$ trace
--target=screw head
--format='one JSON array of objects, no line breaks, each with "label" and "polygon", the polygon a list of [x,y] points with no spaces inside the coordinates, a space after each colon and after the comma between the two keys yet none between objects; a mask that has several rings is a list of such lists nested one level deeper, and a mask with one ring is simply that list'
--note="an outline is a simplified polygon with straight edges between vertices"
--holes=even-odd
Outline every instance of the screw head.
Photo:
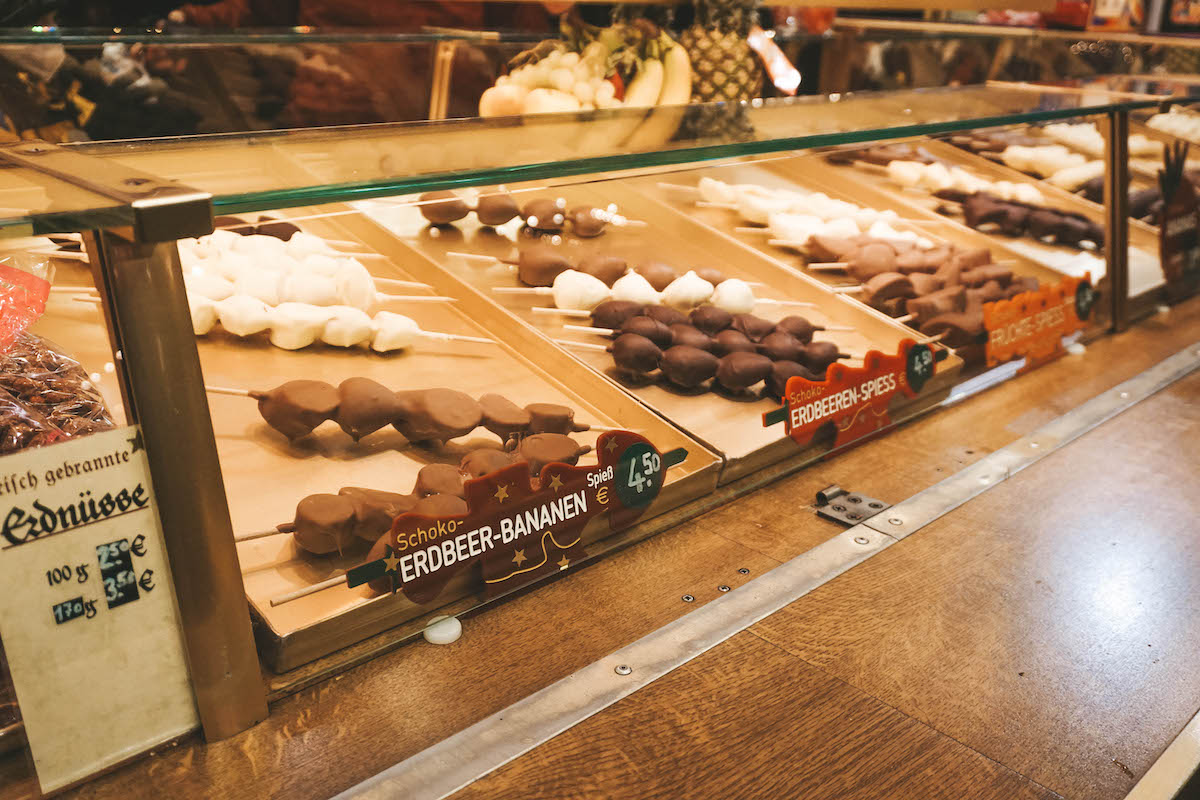
[{"label": "screw head", "polygon": [[892,517],[888,520],[890,524],[898,526],[903,524],[903,520],[898,517]]},{"label": "screw head", "polygon": [[878,509],[883,507],[883,503],[875,502],[873,501],[868,504],[870,508],[873,508]]},{"label": "screw head", "polygon": [[693,602],[695,598],[691,594],[686,594],[682,596],[683,602],[689,603]]},{"label": "screw head", "polygon": [[861,518],[861,514],[854,512],[849,512],[845,515],[847,519],[856,520]]},{"label": "screw head", "polygon": [[866,545],[870,543],[870,541],[867,537],[863,536],[854,536],[854,542],[860,545]]},{"label": "screw head", "polygon": [[614,672],[619,675],[626,676],[632,673],[632,669],[630,666],[623,664],[615,666]]},{"label": "screw head", "polygon": [[747,568],[739,568],[738,570],[739,574],[745,575],[750,573],[750,570]]},{"label": "screw head", "polygon": [[862,502],[860,497],[855,496],[850,496],[846,499],[851,503],[857,504]]},{"label": "screw head", "polygon": [[718,586],[719,591],[724,592],[728,592],[731,590],[729,586],[723,584]]},{"label": "screw head", "polygon": [[844,512],[847,508],[843,505],[839,504],[831,505],[832,510],[839,512]]}]

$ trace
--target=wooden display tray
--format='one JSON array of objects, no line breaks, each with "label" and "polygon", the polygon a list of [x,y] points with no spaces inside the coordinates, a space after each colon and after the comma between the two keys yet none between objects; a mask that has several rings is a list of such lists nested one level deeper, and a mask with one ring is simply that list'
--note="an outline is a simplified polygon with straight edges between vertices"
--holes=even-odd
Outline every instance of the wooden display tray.
[{"label": "wooden display tray", "polygon": [[[711,491],[716,486],[719,459],[530,332],[521,331],[507,316],[463,293],[458,304],[389,304],[381,306],[413,317],[425,330],[496,338],[497,344],[427,342],[409,354],[383,355],[359,348],[347,350],[319,345],[291,352],[272,347],[263,335],[241,340],[217,330],[197,342],[207,384],[220,386],[263,389],[303,376],[336,384],[351,376],[367,376],[395,389],[446,386],[477,396],[496,391],[520,405],[539,401],[561,403],[576,409],[578,421],[637,430],[662,450],[687,448],[687,461],[669,472],[666,485],[647,518]],[[496,437],[482,428],[437,450],[412,447],[391,427],[370,435],[357,444],[330,422],[293,444],[262,422],[253,400],[222,395],[210,395],[213,424],[235,531],[259,531],[291,520],[297,501],[311,493],[335,493],[345,485],[411,493],[418,469],[428,463],[458,463],[462,454],[478,447],[498,445]],[[374,597],[368,589],[337,586],[274,608],[270,599],[316,583],[363,561],[365,550],[339,557],[315,557],[298,550],[291,536],[283,535],[240,543],[238,547],[247,595],[258,623],[256,627],[263,659],[273,670],[284,671],[482,590],[460,576],[429,606],[416,606],[401,595]],[[384,260],[363,259],[376,276],[415,279]],[[584,532],[584,543],[598,542],[611,533],[598,521]],[[594,444],[595,432],[574,435],[582,443]],[[332,236],[328,230],[303,223],[310,232]],[[580,463],[595,463],[589,454]]]},{"label": "wooden display tray", "polygon": [[[880,210],[892,210],[905,219],[916,219],[928,224],[915,225],[897,221],[892,226],[900,230],[910,230],[928,238],[969,248],[988,247],[996,253],[998,260],[1012,261],[1014,273],[1036,277],[1045,283],[1061,280],[1061,274],[997,244],[994,239],[932,212],[913,207],[903,198],[866,186],[842,180],[837,167],[828,164],[817,153],[787,158],[740,162],[664,177],[639,179],[636,183],[640,189],[671,209],[729,237],[809,280],[829,286],[852,284],[853,280],[840,271],[806,270],[807,259],[796,250],[769,244],[769,235],[737,232],[737,227],[752,227],[734,210],[696,206],[698,196],[663,184],[695,186],[703,176],[731,183],[747,183],[773,188],[822,192],[833,198]],[[908,328],[859,300],[855,294],[840,295],[861,311]],[[920,332],[910,328],[912,336],[920,336]]]},{"label": "wooden display tray", "polygon": [[[816,303],[817,308],[793,306],[760,306],[755,313],[773,320],[795,313],[820,322],[851,326],[855,331],[818,334],[853,352],[875,348],[891,354],[910,331],[890,319],[781,266],[721,234],[670,212],[637,191],[638,181],[609,180],[524,195],[565,197],[568,208],[578,204],[601,206],[616,202],[623,214],[648,226],[612,229],[597,239],[581,240],[568,235],[561,246],[572,261],[592,252],[612,252],[632,262],[662,260],[682,271],[696,266],[714,266],[730,276],[762,284],[754,290],[758,296]],[[510,223],[498,231],[479,226],[472,216],[444,229],[429,228],[414,206],[375,206],[379,221],[427,260],[431,271],[412,270],[445,292],[470,291],[486,303],[500,305],[531,330],[553,339],[606,344],[605,337],[563,330],[563,323],[588,324],[588,320],[533,313],[532,306],[553,306],[552,297],[495,294],[492,288],[519,286],[513,268],[485,264],[446,254],[457,251],[508,257],[514,253],[518,227]],[[806,464],[824,453],[819,447],[801,448],[784,434],[783,426],[763,427],[762,414],[779,406],[778,402],[756,396],[736,401],[710,392],[684,396],[657,383],[633,384],[617,376],[610,354],[566,347],[572,356],[725,457],[720,483],[726,483],[784,459]],[[961,360],[951,355],[920,397],[896,405],[891,418],[901,421],[946,395],[961,367]],[[439,272],[454,283],[438,283]]]}]

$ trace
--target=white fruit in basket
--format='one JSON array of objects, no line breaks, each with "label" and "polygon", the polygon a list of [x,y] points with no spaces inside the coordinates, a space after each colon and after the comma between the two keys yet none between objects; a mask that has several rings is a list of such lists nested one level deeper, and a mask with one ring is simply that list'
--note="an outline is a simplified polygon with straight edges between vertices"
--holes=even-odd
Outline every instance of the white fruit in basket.
[{"label": "white fruit in basket", "polygon": [[516,83],[512,83],[502,86],[495,86],[486,90],[481,97],[479,110],[482,117],[501,116],[513,116],[523,113],[525,100],[529,92],[527,88]]},{"label": "white fruit in basket", "polygon": [[578,99],[572,94],[551,89],[539,88],[531,90],[525,99],[523,113],[567,112],[580,110],[581,105]]},{"label": "white fruit in basket", "polygon": [[584,81],[577,81],[573,86],[572,91],[576,98],[583,104],[592,104],[595,100],[595,90],[591,83]]},{"label": "white fruit in basket", "polygon": [[559,62],[564,67],[573,67],[579,63],[580,59],[579,53],[571,51],[573,52],[568,52],[562,53]]},{"label": "white fruit in basket", "polygon": [[571,92],[575,84],[575,77],[572,69],[561,67],[556,69],[550,74],[549,79],[550,85],[555,89],[561,92]]},{"label": "white fruit in basket", "polygon": [[609,81],[601,79],[595,90],[595,96],[597,104],[606,101],[615,100],[615,86]]}]

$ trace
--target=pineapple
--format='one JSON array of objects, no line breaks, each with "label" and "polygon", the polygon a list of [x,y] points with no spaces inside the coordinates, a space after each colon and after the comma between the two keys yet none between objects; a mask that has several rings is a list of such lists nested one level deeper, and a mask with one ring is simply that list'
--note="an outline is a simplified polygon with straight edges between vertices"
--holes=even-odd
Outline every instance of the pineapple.
[{"label": "pineapple", "polygon": [[763,70],[747,39],[751,28],[756,22],[756,0],[695,0],[695,23],[680,35],[679,40],[691,59],[693,75],[692,102],[741,101],[760,97],[763,84]]}]

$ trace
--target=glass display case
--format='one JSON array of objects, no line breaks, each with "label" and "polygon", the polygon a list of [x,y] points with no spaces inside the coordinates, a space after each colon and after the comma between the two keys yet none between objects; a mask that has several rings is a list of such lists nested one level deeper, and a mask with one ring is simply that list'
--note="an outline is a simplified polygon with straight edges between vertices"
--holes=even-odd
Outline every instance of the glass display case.
[{"label": "glass display case", "polygon": [[889,428],[1066,353],[1073,342],[1101,335],[1161,301],[1164,282],[1153,203],[1104,202],[1149,184],[1170,134],[1157,127],[1125,135],[1163,101],[1127,95],[994,85],[871,94],[78,144],[15,143],[2,147],[5,252],[35,255],[55,266],[44,311],[29,330],[63,345],[110,407],[141,430],[170,562],[200,725],[217,738],[253,723],[275,698],[367,656],[340,652],[371,637],[377,650],[418,634],[437,616],[458,616],[639,540]]}]

